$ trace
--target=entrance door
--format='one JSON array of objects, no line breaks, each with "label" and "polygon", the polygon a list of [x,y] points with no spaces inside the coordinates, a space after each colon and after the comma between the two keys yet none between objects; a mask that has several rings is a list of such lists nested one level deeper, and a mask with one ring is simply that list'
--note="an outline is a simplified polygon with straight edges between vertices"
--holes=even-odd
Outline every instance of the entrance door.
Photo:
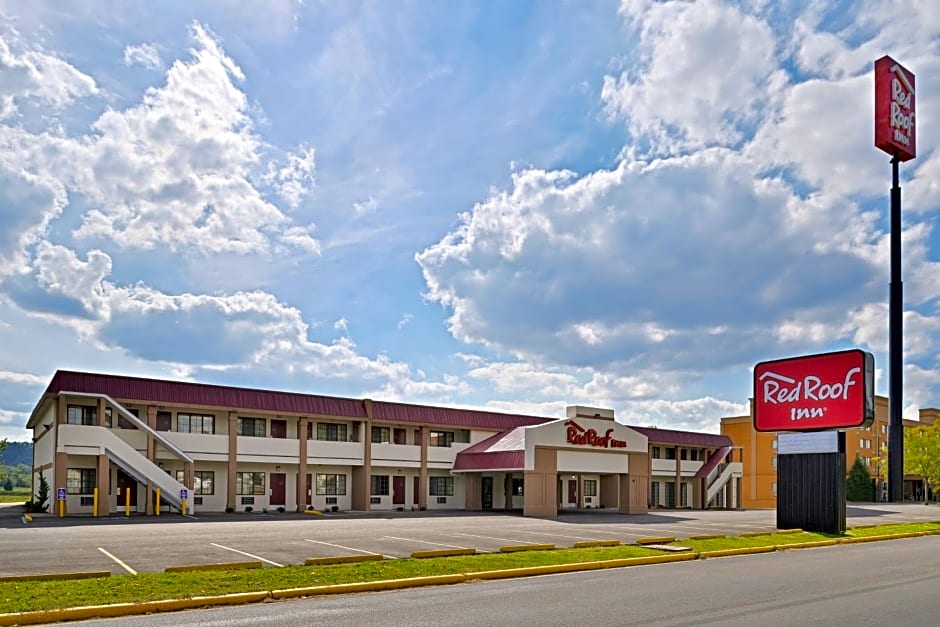
[{"label": "entrance door", "polygon": [[131,477],[125,473],[121,469],[117,469],[117,484],[118,494],[117,503],[119,508],[125,508],[127,505],[127,499],[130,498],[130,506],[136,508],[137,504],[137,482]]},{"label": "entrance door", "polygon": [[481,501],[483,510],[491,510],[493,506],[493,477],[481,477]]},{"label": "entrance door", "polygon": [[305,501],[305,505],[312,505],[312,474],[307,473],[306,478],[306,484]]},{"label": "entrance door", "polygon": [[397,475],[393,477],[393,499],[392,501],[393,505],[405,505],[405,477],[403,476]]},{"label": "entrance door", "polygon": [[413,502],[415,505],[419,505],[420,487],[420,480],[418,476],[413,476]]},{"label": "entrance door", "polygon": [[270,500],[269,504],[272,506],[282,506],[286,505],[286,473],[271,473],[270,478]]},{"label": "entrance door", "polygon": [[578,502],[577,493],[577,479],[568,479],[567,501],[569,506],[576,507]]}]

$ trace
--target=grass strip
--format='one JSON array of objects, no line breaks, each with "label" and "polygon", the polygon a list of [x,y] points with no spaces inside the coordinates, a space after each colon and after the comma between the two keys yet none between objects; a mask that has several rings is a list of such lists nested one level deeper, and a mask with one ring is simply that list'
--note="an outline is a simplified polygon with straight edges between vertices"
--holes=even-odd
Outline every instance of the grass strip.
[{"label": "grass strip", "polygon": [[500,553],[421,559],[401,559],[310,567],[302,566],[225,571],[200,571],[177,573],[142,573],[136,576],[120,575],[105,579],[85,580],[80,587],[68,581],[36,581],[0,583],[0,613],[5,613],[118,603],[152,601],[259,591],[378,581],[563,564],[568,564],[660,555],[657,551],[629,545],[615,547]]}]

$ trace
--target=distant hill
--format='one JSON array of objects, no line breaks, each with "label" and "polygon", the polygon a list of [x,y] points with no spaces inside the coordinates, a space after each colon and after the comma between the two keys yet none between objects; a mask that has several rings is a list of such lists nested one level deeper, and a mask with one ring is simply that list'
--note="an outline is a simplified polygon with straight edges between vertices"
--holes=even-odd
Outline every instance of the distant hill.
[{"label": "distant hill", "polygon": [[32,465],[32,444],[25,442],[8,442],[6,448],[0,456],[0,464],[7,466],[16,466],[21,464]]}]

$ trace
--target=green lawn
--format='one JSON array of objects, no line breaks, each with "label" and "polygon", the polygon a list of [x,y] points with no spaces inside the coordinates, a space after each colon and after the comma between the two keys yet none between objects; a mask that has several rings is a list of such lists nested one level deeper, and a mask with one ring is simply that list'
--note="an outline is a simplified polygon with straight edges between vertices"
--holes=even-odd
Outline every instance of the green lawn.
[{"label": "green lawn", "polygon": [[[403,559],[321,566],[294,566],[246,570],[206,571],[175,573],[151,573],[115,576],[101,579],[0,582],[0,613],[17,612],[89,605],[170,599],[337,584],[463,573],[663,555],[662,551],[630,545],[611,547],[530,551],[421,559]],[[796,532],[779,532],[747,536],[679,540],[674,544],[690,547],[695,553],[750,547],[777,546],[827,540],[840,537],[828,534]],[[873,536],[913,532],[940,532],[940,521],[935,522],[850,529],[843,537]]]},{"label": "green lawn", "polygon": [[22,492],[14,490],[13,492],[0,492],[0,503],[23,503],[31,498],[30,494],[28,490]]}]

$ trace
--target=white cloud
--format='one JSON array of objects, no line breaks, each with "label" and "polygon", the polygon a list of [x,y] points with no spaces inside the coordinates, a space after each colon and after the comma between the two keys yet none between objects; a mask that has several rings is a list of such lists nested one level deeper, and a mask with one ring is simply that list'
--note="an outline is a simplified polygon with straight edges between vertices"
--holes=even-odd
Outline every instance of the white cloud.
[{"label": "white cloud", "polygon": [[410,323],[414,319],[413,315],[409,313],[405,313],[397,323],[397,328],[400,330]]},{"label": "white cloud", "polygon": [[124,48],[123,56],[125,65],[130,66],[139,65],[152,70],[158,70],[163,68],[163,62],[156,47],[148,43],[144,43],[139,45],[129,45]]},{"label": "white cloud", "polygon": [[628,3],[621,4],[621,12],[640,21],[640,53],[645,67],[639,71],[631,70],[604,79],[602,98],[610,115],[624,119],[633,135],[649,140],[654,150],[671,153],[713,145],[734,146],[744,140],[746,128],[755,124],[764,102],[783,86],[786,78],[776,69],[774,38],[766,23],[735,8],[710,1],[692,3],[671,1],[644,8]]},{"label": "white cloud", "polygon": [[333,328],[336,330],[341,330],[344,334],[348,335],[348,320],[344,317],[334,322]]},{"label": "white cloud", "polygon": [[305,197],[309,195],[315,184],[315,151],[312,147],[301,146],[298,154],[288,153],[284,166],[278,167],[272,163],[268,164],[268,169],[263,178],[264,182],[273,187],[276,192],[287,204],[292,209],[296,209]]},{"label": "white cloud", "polygon": [[358,202],[354,202],[353,205],[354,212],[358,217],[369,213],[373,213],[378,207],[378,202],[374,197],[370,196],[366,201]]},{"label": "white cloud", "polygon": [[98,90],[94,80],[60,59],[38,48],[24,46],[15,30],[8,28],[6,34],[0,32],[0,119],[7,118],[18,110],[18,103],[24,100],[35,99],[58,109],[81,97],[96,94]]},{"label": "white cloud", "polygon": [[47,377],[27,373],[15,372],[0,370],[0,381],[26,385],[31,385],[35,386],[44,385],[49,381]]}]

